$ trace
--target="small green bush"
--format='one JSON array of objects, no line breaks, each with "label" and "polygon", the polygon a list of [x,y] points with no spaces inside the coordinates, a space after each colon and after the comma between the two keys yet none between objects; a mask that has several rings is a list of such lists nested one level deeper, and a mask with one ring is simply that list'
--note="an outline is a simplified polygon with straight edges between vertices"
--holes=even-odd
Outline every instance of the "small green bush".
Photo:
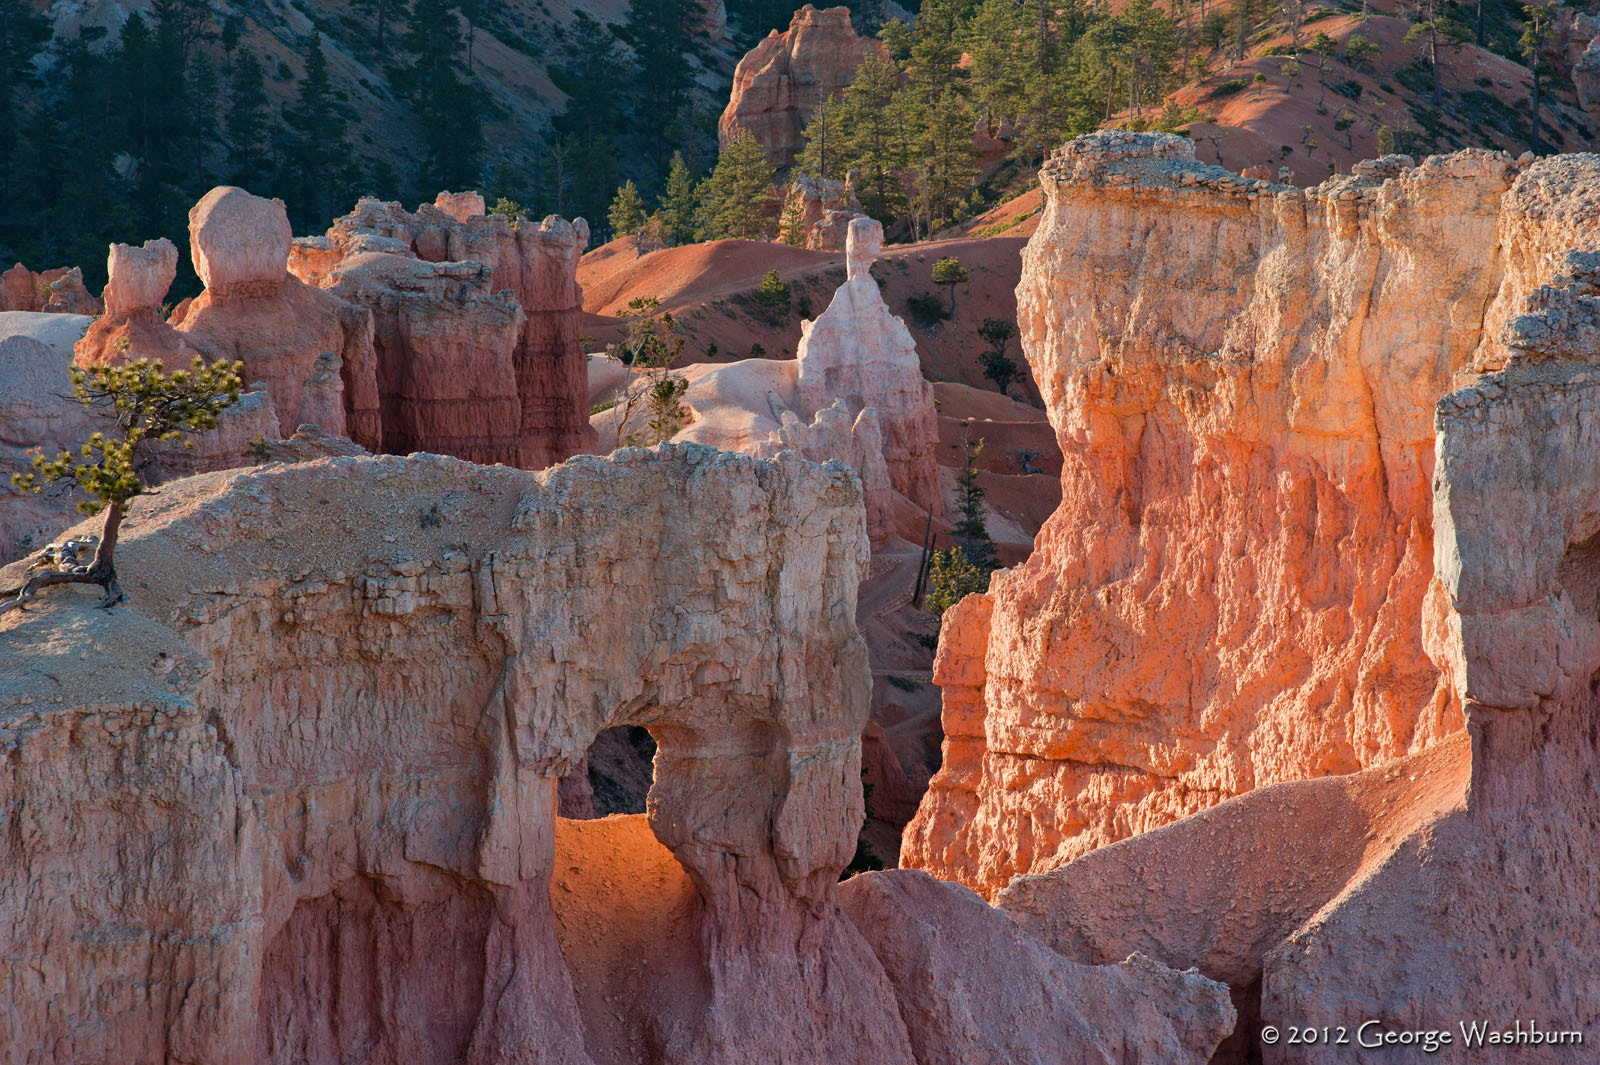
[{"label": "small green bush", "polygon": [[931,323],[942,320],[947,316],[943,302],[937,297],[931,293],[924,291],[907,297],[907,305],[910,310],[918,319]]},{"label": "small green bush", "polygon": [[789,287],[781,280],[777,271],[773,270],[765,274],[753,297],[755,303],[771,317],[776,318],[787,317],[791,308],[791,293]]},{"label": "small green bush", "polygon": [[988,589],[990,574],[972,563],[963,548],[955,547],[945,550],[936,550],[931,555],[928,592],[925,601],[928,610],[938,616],[969,594],[984,592]]}]

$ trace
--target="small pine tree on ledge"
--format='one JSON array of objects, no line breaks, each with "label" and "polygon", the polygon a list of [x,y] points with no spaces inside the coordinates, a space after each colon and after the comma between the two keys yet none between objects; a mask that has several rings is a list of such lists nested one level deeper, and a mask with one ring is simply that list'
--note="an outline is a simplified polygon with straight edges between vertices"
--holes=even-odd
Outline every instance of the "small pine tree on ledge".
[{"label": "small pine tree on ledge", "polygon": [[931,280],[934,284],[945,285],[949,291],[949,302],[945,317],[953,316],[955,304],[955,286],[970,281],[970,273],[956,257],[947,257],[934,262],[931,272]]},{"label": "small pine tree on ledge", "polygon": [[0,613],[22,606],[44,587],[72,583],[98,584],[105,591],[100,606],[108,608],[123,598],[112,559],[127,501],[146,490],[136,453],[140,444],[152,440],[169,441],[216,427],[220,412],[237,400],[241,391],[242,363],[219,360],[209,365],[196,356],[190,370],[165,374],[159,365],[145,358],[126,364],[72,370],[73,392],[86,407],[104,409],[114,418],[115,432],[93,434],[76,455],[61,451],[54,460],[35,453],[34,472],[13,474],[12,484],[19,491],[43,491],[54,486],[76,485],[92,498],[77,505],[84,514],[105,513],[101,534],[90,565],[45,570],[31,577],[22,587],[0,591]]}]

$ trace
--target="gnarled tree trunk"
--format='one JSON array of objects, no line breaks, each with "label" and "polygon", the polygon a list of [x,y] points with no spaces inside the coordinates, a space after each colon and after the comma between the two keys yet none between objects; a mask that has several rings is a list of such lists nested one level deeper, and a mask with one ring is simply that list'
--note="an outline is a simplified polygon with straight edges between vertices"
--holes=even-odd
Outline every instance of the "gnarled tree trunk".
[{"label": "gnarled tree trunk", "polygon": [[50,586],[73,583],[99,584],[106,593],[99,606],[108,608],[123,598],[115,573],[113,555],[124,510],[124,503],[114,502],[107,506],[99,542],[92,563],[82,572],[51,570],[33,576],[21,587],[0,592],[8,601],[0,602],[0,614],[14,608],[20,608],[40,590]]}]

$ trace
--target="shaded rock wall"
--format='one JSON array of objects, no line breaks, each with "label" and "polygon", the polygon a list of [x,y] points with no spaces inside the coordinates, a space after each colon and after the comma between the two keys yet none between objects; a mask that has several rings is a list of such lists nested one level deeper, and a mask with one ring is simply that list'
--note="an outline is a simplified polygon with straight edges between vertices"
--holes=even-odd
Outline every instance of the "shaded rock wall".
[{"label": "shaded rock wall", "polygon": [[[349,257],[367,252],[406,256],[442,265],[426,306],[409,299],[411,329],[403,335],[397,317],[380,315],[378,346],[387,352],[383,404],[386,410],[439,404],[432,414],[407,416],[406,444],[385,442],[383,450],[418,447],[449,453],[455,444],[498,452],[506,448],[494,400],[482,408],[473,398],[496,388],[499,396],[514,396],[520,410],[512,463],[534,470],[595,449],[595,434],[588,422],[586,359],[578,344],[583,295],[575,280],[577,262],[588,239],[587,223],[551,216],[537,223],[524,220],[514,227],[503,217],[482,215],[480,196],[444,193],[439,205],[423,205],[413,214],[397,205],[364,198],[351,214],[336,220],[326,237],[296,240],[290,268],[304,281],[326,288],[351,284],[336,268]],[[485,367],[467,352],[455,365],[440,361],[432,337],[467,334],[483,325],[485,295],[508,289],[524,315],[511,354],[511,371],[490,382],[473,379]],[[434,383],[438,395],[420,394],[412,384],[422,376],[404,367],[413,358],[455,379]],[[488,268],[482,283],[451,286],[445,265],[470,263]],[[382,277],[392,276],[395,266],[356,284],[369,301],[403,300],[378,293]],[[417,334],[420,346],[414,353],[407,339]]]},{"label": "shaded rock wall", "polygon": [[1235,1021],[1224,987],[1197,974],[1177,972],[1137,954],[1102,965],[1083,965],[1058,956],[967,889],[903,869],[855,876],[839,889],[844,910],[871,944],[892,981],[919,1065],[985,1065],[992,1062],[1080,1062],[1090,1065],[1205,1063]]},{"label": "shaded rock wall", "polygon": [[373,313],[382,450],[399,454],[428,450],[484,464],[520,465],[522,458],[522,406],[511,383],[515,381],[514,357],[525,316],[508,293],[491,291],[489,268],[477,262],[428,263],[410,256],[373,252],[352,254],[337,265],[326,283],[327,291]]},{"label": "shaded rock wall", "polygon": [[1354,771],[1421,750],[1463,727],[1460,697],[1423,651],[1420,623],[1433,560],[1433,406],[1464,374],[1501,364],[1509,355],[1500,330],[1600,214],[1591,156],[1542,160],[1520,174],[1504,155],[1468,151],[1422,163],[1392,156],[1306,191],[1248,180],[1197,163],[1181,138],[1111,132],[1072,142],[1042,169],[1047,206],[1026,252],[1018,294],[1022,338],[1064,453],[1063,500],[1026,564],[995,577],[983,608],[966,607],[946,624],[936,672],[946,686],[946,759],[905,838],[903,861],[992,895],[1018,873],[1043,870],[1271,782]]},{"label": "shaded rock wall", "polygon": [[18,262],[11,268],[0,273],[0,312],[15,311],[96,315],[102,312],[102,303],[87,292],[79,267],[49,269],[36,274]]}]

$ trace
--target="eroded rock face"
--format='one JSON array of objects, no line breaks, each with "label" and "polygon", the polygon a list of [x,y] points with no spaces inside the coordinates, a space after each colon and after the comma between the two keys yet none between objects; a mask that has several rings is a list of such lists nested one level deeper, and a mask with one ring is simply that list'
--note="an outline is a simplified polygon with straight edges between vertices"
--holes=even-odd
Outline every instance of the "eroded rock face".
[{"label": "eroded rock face", "polygon": [[853,415],[869,406],[876,408],[891,485],[920,507],[943,512],[936,453],[938,439],[932,387],[923,377],[914,342],[901,319],[891,314],[869,272],[881,242],[881,224],[863,217],[850,222],[847,256],[848,276],[825,311],[816,320],[802,323],[802,335],[797,347],[795,397],[801,411],[817,412],[841,400]]},{"label": "eroded rock face", "polygon": [[1545,56],[1557,69],[1568,71],[1575,88],[1579,106],[1592,115],[1600,115],[1600,13],[1590,14],[1564,5],[1555,10],[1554,32],[1547,36],[1542,49]]},{"label": "eroded rock face", "polygon": [[803,128],[823,101],[850,85],[863,60],[871,55],[886,56],[882,43],[872,38],[858,38],[851,25],[849,7],[820,9],[808,4],[796,11],[786,32],[773,31],[741,59],[735,71],[731,98],[719,121],[719,138],[724,148],[742,131],[755,137],[765,150],[770,163],[779,168],[791,166],[803,145]]},{"label": "eroded rock face", "polygon": [[905,838],[902,861],[993,895],[1018,873],[1041,871],[1274,781],[1352,772],[1422,750],[1463,728],[1460,696],[1423,652],[1420,623],[1434,559],[1433,406],[1462,373],[1496,366],[1512,356],[1501,334],[1536,285],[1557,275],[1565,249],[1599,218],[1593,156],[1542,160],[1520,174],[1504,155],[1466,151],[1411,167],[1398,159],[1302,192],[1199,165],[1181,138],[1109,132],[1071,143],[1041,171],[1047,200],[1039,231],[1025,250],[1019,328],[1064,453],[1063,500],[1026,564],[996,576],[986,598],[947,619],[935,676],[945,688],[946,758]]},{"label": "eroded rock face", "polygon": [[520,465],[522,457],[522,405],[507,383],[515,380],[514,357],[525,316],[508,292],[491,292],[489,267],[473,262],[430,263],[405,255],[360,252],[341,261],[325,285],[336,296],[372,311],[383,450],[401,454],[425,450],[484,464]]},{"label": "eroded rock face", "polygon": [[[976,1060],[988,1050],[1078,1046],[1115,1062],[1201,1061],[1232,1018],[1217,984],[1138,961],[1100,971],[1063,962],[965,890],[925,881],[858,885],[844,910],[838,882],[862,820],[860,741],[871,685],[853,602],[868,556],[857,480],[786,453],[769,462],[690,445],[576,460],[539,474],[436,457],[338,457],[188,478],[133,501],[117,557],[131,604],[107,613],[69,588],[0,619],[0,742],[15,755],[0,785],[0,814],[30,830],[0,834],[0,949],[31,964],[8,971],[7,1006],[21,1030],[50,1032],[49,1044],[16,1060],[375,1061],[722,1063],[780,1061],[889,1065]],[[645,725],[659,742],[647,817],[557,825],[557,784],[605,727]],[[917,955],[968,981],[939,1012],[907,1010],[931,991]],[[1031,1042],[1016,1026],[1041,1003],[1061,1014]],[[978,939],[995,950],[951,952],[946,945]]]},{"label": "eroded rock face", "polygon": [[[1591,460],[1600,423],[1600,372],[1592,333],[1600,319],[1600,254],[1593,248],[1564,256],[1565,272],[1532,294],[1501,342],[1513,352],[1505,366],[1442,398],[1437,405],[1433,573],[1419,621],[1429,656],[1463,707],[1471,728],[1404,758],[1348,776],[1278,783],[1038,875],[1019,877],[999,897],[999,906],[1063,955],[1086,963],[1116,959],[1135,949],[1173,966],[1191,965],[1232,985],[1242,1020],[1221,1053],[1273,1063],[1343,1061],[1355,1047],[1262,1045],[1252,1037],[1263,1025],[1350,1026],[1349,1018],[1379,1019],[1367,1039],[1392,1031],[1446,1029],[1459,1049],[1470,1027],[1523,1034],[1516,1056],[1548,1064],[1570,1060],[1575,1047],[1549,1041],[1553,1033],[1591,1030],[1600,1020],[1600,991],[1591,980],[1570,980],[1600,928],[1591,900],[1600,886],[1593,842],[1599,822],[1596,676],[1600,668],[1600,477]],[[1578,198],[1600,178],[1600,161],[1590,156],[1533,177],[1548,191],[1567,186]]]},{"label": "eroded rock face", "polygon": [[1204,1065],[1236,1020],[1225,986],[1194,973],[1179,973],[1136,953],[1111,965],[1083,965],[1059,956],[969,891],[911,869],[852,876],[839,890],[843,909],[874,949],[894,985],[902,1016],[906,1019],[918,1065],[985,1065],[992,1062],[1079,1062],[1096,1065]]},{"label": "eroded rock face", "polygon": [[220,187],[207,194],[190,212],[191,254],[206,290],[189,304],[176,326],[189,346],[209,359],[228,358],[244,362],[246,380],[264,382],[278,410],[280,436],[289,437],[299,424],[315,424],[336,435],[346,434],[367,448],[380,446],[370,316],[290,275],[287,268],[291,236],[284,205],[233,187]]},{"label": "eroded rock face", "polygon": [[285,282],[292,233],[282,202],[256,197],[237,187],[223,186],[212,189],[190,210],[191,258],[197,273],[213,300],[275,296]]},{"label": "eroded rock face", "polygon": [[102,302],[90,294],[85,285],[81,269],[76,266],[45,271],[40,277],[48,287],[47,297],[41,310],[46,313],[62,313],[82,315],[97,315],[103,312]]},{"label": "eroded rock face", "polygon": [[0,313],[15,311],[96,315],[102,312],[102,303],[87,292],[79,267],[50,269],[37,274],[18,263],[0,274]]},{"label": "eroded rock face", "polygon": [[190,212],[191,255],[206,290],[164,319],[159,308],[176,273],[177,248],[163,238],[138,247],[111,245],[105,296],[107,310],[76,345],[75,362],[86,367],[151,357],[169,370],[186,369],[194,356],[243,362],[245,382],[262,384],[271,396],[277,423],[267,431],[272,437],[288,437],[300,424],[313,424],[372,449],[381,444],[371,319],[368,313],[300,281],[288,274],[289,225],[282,201],[262,199],[236,187],[213,188]]},{"label": "eroded rock face", "polygon": [[761,458],[772,458],[780,451],[791,450],[814,463],[840,459],[861,478],[868,534],[873,543],[881,542],[893,532],[893,497],[875,408],[867,407],[853,417],[842,400],[836,400],[834,404],[820,411],[808,426],[791,411],[784,411],[778,431],[753,449],[752,453]]},{"label": "eroded rock face", "polygon": [[[132,603],[128,610],[92,612],[70,593],[4,619],[6,743],[30,751],[0,785],[0,810],[56,810],[59,829],[4,836],[4,950],[37,959],[7,995],[20,1030],[51,1032],[53,1059],[295,1061],[426,1052],[430,1060],[587,1062],[572,987],[555,940],[548,897],[557,781],[603,726],[646,723],[659,739],[651,827],[688,871],[704,904],[697,933],[708,980],[687,1030],[663,1061],[815,1060],[910,1063],[892,995],[868,948],[833,901],[861,819],[858,736],[867,716],[869,678],[852,608],[867,552],[854,481],[787,456],[772,464],[685,446],[570,463],[545,476],[433,457],[336,459],[195,477],[135,501],[117,554]],[[88,648],[99,665],[66,681],[49,676]],[[102,924],[117,936],[66,936]],[[636,609],[618,610],[619,581]]]},{"label": "eroded rock face", "polygon": [[801,176],[791,182],[785,194],[784,212],[797,212],[799,229],[804,235],[804,247],[810,250],[838,253],[845,251],[848,240],[849,226],[854,219],[867,217],[849,186],[844,182]]},{"label": "eroded rock face", "polygon": [[142,247],[112,243],[107,260],[108,281],[102,295],[106,312],[92,323],[75,347],[75,362],[82,366],[103,365],[140,358],[150,358],[163,364],[168,369],[186,368],[194,353],[164,318],[159,307],[176,275],[177,249],[167,238],[146,241]]},{"label": "eroded rock face", "polygon": [[[426,313],[435,320],[422,326],[423,305],[412,300],[412,317],[419,335],[465,336],[482,325],[486,297],[508,289],[523,313],[511,355],[511,373],[489,381],[473,379],[487,356],[466,354],[456,365],[440,362],[437,351],[410,351],[406,335],[384,331],[394,320],[380,316],[378,345],[389,353],[384,402],[386,412],[397,409],[394,369],[414,360],[452,379],[432,384],[438,395],[408,393],[408,402],[437,405],[428,415],[413,417],[404,432],[412,444],[384,441],[385,451],[420,445],[454,455],[457,444],[500,454],[505,448],[501,411],[484,409],[462,398],[489,393],[515,401],[519,414],[510,463],[535,470],[595,449],[595,434],[588,422],[586,358],[578,344],[583,295],[575,280],[577,262],[588,239],[587,223],[550,216],[537,224],[524,220],[514,228],[503,216],[484,216],[482,197],[475,193],[441,193],[438,202],[408,213],[399,204],[363,199],[352,213],[336,221],[326,237],[296,240],[290,267],[300,278],[326,289],[350,285],[339,265],[352,257],[373,254],[405,256],[439,265]],[[480,282],[452,289],[445,279],[475,264],[487,270]],[[500,325],[491,325],[492,348],[500,344]],[[431,427],[422,437],[410,435],[422,421]],[[374,294],[372,284],[364,283],[361,290]]]}]

